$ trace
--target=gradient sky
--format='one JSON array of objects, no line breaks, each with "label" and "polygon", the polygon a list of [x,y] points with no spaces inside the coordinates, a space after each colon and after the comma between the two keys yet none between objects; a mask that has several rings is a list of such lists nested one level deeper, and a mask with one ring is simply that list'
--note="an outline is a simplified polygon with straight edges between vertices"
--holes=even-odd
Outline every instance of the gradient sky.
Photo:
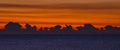
[{"label": "gradient sky", "polygon": [[74,27],[80,25],[82,25],[86,23],[90,23],[95,25],[97,27],[101,27],[107,25],[120,26],[120,0],[0,0],[0,28],[4,28],[4,25],[10,21],[17,22],[18,22],[23,25],[26,23],[31,23],[29,24],[36,25],[38,27],[44,27],[49,26],[47,27],[53,26],[57,24],[61,24],[62,25],[66,24],[70,24],[74,26]]}]

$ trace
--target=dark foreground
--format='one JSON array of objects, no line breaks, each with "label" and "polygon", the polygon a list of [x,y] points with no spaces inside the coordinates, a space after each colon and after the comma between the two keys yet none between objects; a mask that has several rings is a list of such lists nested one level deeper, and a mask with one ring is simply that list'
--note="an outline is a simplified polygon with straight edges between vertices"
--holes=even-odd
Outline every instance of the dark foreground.
[{"label": "dark foreground", "polygon": [[59,35],[61,36],[57,35],[0,35],[0,50],[120,50],[120,35]]}]

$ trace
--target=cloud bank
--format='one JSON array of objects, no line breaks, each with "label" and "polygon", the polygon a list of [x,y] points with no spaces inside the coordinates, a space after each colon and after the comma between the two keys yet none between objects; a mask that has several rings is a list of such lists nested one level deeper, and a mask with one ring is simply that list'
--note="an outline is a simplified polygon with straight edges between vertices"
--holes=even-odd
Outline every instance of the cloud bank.
[{"label": "cloud bank", "polygon": [[75,3],[69,4],[71,3],[57,4],[51,4],[37,5],[30,5],[26,4],[28,5],[22,4],[2,4],[1,2],[0,7],[1,8],[26,8],[39,9],[120,9],[120,3],[91,3],[87,4]]}]

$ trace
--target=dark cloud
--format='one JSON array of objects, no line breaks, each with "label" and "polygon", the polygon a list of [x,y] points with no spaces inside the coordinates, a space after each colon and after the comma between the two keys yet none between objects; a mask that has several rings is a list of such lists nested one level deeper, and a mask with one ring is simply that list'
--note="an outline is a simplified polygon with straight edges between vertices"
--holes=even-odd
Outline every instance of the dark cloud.
[{"label": "dark cloud", "polygon": [[5,8],[29,8],[42,9],[120,9],[120,4],[118,3],[95,3],[89,4],[91,3],[87,4],[84,4],[77,3],[73,4],[53,4],[47,5],[49,4],[43,5],[26,5],[22,4],[24,5],[20,4],[0,4],[0,7]]},{"label": "dark cloud", "polygon": [[16,4],[0,4],[0,7],[6,7],[10,8],[8,7],[17,8],[44,8],[44,5],[28,5]]}]

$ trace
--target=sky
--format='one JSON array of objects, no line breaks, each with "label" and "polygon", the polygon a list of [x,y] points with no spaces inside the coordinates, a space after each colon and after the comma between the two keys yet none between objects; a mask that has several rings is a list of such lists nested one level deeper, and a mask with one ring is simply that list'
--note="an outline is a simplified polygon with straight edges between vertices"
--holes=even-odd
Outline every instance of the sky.
[{"label": "sky", "polygon": [[63,25],[68,24],[75,26],[74,27],[88,23],[92,24],[96,27],[102,27],[106,25],[120,26],[120,0],[0,0],[0,29],[4,28],[4,25],[11,21],[14,22],[19,22],[24,28],[25,23],[28,23],[32,25],[36,25],[38,27],[50,27],[56,25],[61,25],[65,26]]}]

